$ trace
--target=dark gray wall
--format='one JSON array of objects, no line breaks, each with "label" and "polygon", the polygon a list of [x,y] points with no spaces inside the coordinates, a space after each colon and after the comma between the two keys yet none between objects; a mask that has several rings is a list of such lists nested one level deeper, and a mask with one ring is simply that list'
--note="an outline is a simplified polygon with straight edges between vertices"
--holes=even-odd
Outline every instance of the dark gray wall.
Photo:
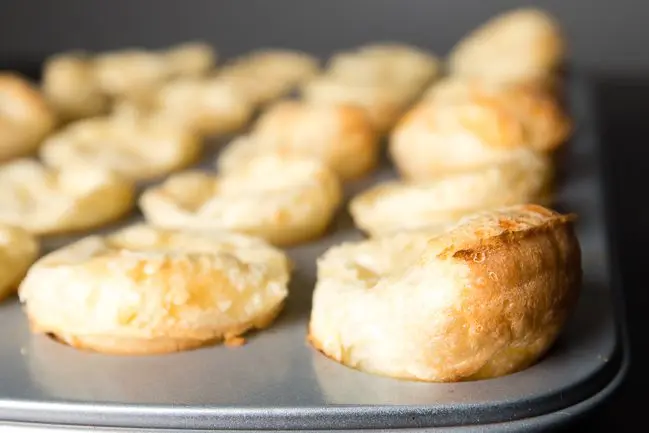
[{"label": "dark gray wall", "polygon": [[496,12],[516,6],[536,4],[556,14],[563,23],[571,41],[574,63],[601,71],[649,69],[649,51],[646,47],[646,40],[649,35],[649,0],[550,0],[538,2],[506,0],[180,0],[40,0],[1,0],[0,5],[0,58],[4,64],[13,59],[33,60],[55,51],[79,48],[98,50],[128,45],[159,46],[187,39],[206,39],[216,44],[225,56],[263,45],[287,46],[311,50],[324,54],[349,45],[377,39],[395,39],[421,44],[443,54],[465,32]]}]

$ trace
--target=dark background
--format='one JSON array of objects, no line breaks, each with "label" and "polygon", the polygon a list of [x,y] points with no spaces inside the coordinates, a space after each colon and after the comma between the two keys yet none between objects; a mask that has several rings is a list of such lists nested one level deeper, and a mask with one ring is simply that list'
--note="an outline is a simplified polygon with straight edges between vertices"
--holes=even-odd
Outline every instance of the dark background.
[{"label": "dark background", "polygon": [[182,39],[201,38],[215,43],[223,54],[229,55],[265,45],[280,45],[317,51],[322,53],[377,39],[393,39],[420,44],[442,55],[467,31],[495,13],[517,6],[536,4],[560,17],[572,46],[572,58],[576,64],[600,71],[626,71],[649,67],[649,56],[642,40],[649,35],[649,4],[641,0],[536,1],[494,0],[243,0],[234,1],[179,0],[116,0],[97,2],[83,0],[31,1],[3,0],[0,4],[0,55],[30,58],[60,50],[75,48],[104,49],[136,44],[154,47],[172,43]]},{"label": "dark background", "polygon": [[612,180],[609,201],[615,220],[615,249],[622,276],[621,285],[626,297],[633,358],[630,374],[622,387],[610,401],[574,428],[579,431],[649,431],[644,423],[643,402],[648,381],[644,366],[648,365],[643,330],[647,325],[642,316],[649,304],[645,287],[647,260],[643,255],[649,239],[646,228],[649,218],[646,175],[649,171],[649,54],[646,44],[649,33],[649,2],[638,0],[541,1],[487,0],[264,0],[213,1],[185,0],[132,1],[122,0],[95,2],[84,0],[30,1],[4,1],[0,2],[0,67],[20,68],[28,72],[37,72],[42,57],[57,51],[73,49],[100,50],[128,46],[160,47],[183,40],[200,39],[214,43],[225,57],[263,46],[284,46],[312,51],[323,55],[348,46],[376,40],[398,40],[417,44],[444,55],[463,34],[495,13],[517,6],[535,4],[555,14],[562,22],[571,47],[571,64],[594,81],[602,135]]}]

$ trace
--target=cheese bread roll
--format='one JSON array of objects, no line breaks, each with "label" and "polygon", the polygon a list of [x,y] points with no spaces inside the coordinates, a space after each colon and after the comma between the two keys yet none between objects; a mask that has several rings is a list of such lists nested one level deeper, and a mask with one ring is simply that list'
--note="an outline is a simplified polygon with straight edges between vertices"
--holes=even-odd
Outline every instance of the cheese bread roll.
[{"label": "cheese bread roll", "polygon": [[58,339],[75,347],[116,354],[148,354],[180,351],[222,340],[232,340],[250,329],[268,327],[278,313],[287,295],[290,265],[285,254],[256,238],[224,232],[196,232],[159,229],[137,224],[104,237],[90,236],[45,256],[31,268],[18,291],[32,328],[36,332],[52,334]]},{"label": "cheese bread roll", "polygon": [[21,227],[33,233],[42,234],[66,233],[98,227],[114,221],[123,216],[133,208],[135,189],[133,183],[113,173],[94,166],[78,165],[58,169],[45,166],[34,160],[21,159],[4,165],[0,169],[0,222]]},{"label": "cheese bread roll", "polygon": [[576,303],[580,290],[582,273],[580,247],[573,228],[572,218],[535,205],[518,205],[471,215],[439,234],[401,233],[394,236],[335,246],[318,260],[318,275],[309,327],[309,338],[313,345],[329,357],[345,365],[370,373],[404,379],[438,382],[447,382],[492,378],[515,372],[530,366],[552,346]]},{"label": "cheese bread roll", "polygon": [[44,94],[60,120],[65,121],[71,121],[89,117],[93,117],[103,114],[109,110],[110,100],[101,87],[96,72],[94,59],[90,55],[82,53],[65,53],[54,55],[46,60],[43,72],[42,86]]},{"label": "cheese bread roll", "polygon": [[256,105],[268,103],[287,94],[297,86],[316,75],[319,70],[319,63],[316,58],[304,52],[281,49],[260,49],[239,57],[228,63],[219,71],[217,77],[235,83],[243,88],[249,100]]},{"label": "cheese bread roll", "polygon": [[17,157],[24,156],[34,153],[38,148],[47,134],[51,132],[55,126],[56,120],[54,113],[43,96],[27,79],[13,72],[0,72],[0,161],[5,161]]},{"label": "cheese bread roll", "polygon": [[191,171],[173,175],[160,185],[150,188],[141,197],[140,206],[148,222],[156,226],[182,228],[213,229],[224,229],[259,236],[274,244],[283,245],[303,242],[320,236],[328,227],[341,200],[341,188],[336,174],[319,162],[309,159],[290,159],[274,156],[262,156],[254,159],[239,171],[220,176],[197,171]]},{"label": "cheese bread roll", "polygon": [[466,97],[451,97],[422,101],[406,115],[392,133],[389,149],[393,161],[402,175],[410,180],[424,180],[433,178],[443,173],[471,170],[510,158],[513,153],[525,149],[547,154],[553,152],[567,140],[572,128],[571,121],[554,99],[544,92],[539,92],[525,88],[513,88],[506,91],[493,92],[483,91],[471,93]]},{"label": "cheese bread roll", "polygon": [[47,139],[41,148],[40,156],[49,166],[63,168],[73,165],[89,165],[113,171],[127,178],[135,180],[145,180],[158,177],[188,166],[198,158],[201,150],[201,143],[198,135],[176,124],[161,122],[154,118],[146,121],[135,118],[126,119],[119,116],[112,116],[81,120],[70,124]]},{"label": "cheese bread roll", "polygon": [[256,154],[277,154],[289,157],[307,157],[315,159],[329,166],[344,180],[357,179],[367,174],[377,166],[379,152],[378,137],[364,112],[359,108],[343,104],[329,105],[320,105],[296,101],[284,101],[276,104],[262,115],[255,124],[250,135],[236,139],[223,151],[217,163],[220,170],[224,172],[230,172],[244,165]]},{"label": "cheese bread roll", "polygon": [[509,159],[477,170],[443,175],[418,183],[395,181],[381,183],[354,197],[350,203],[350,210],[356,226],[372,236],[384,235],[403,230],[414,230],[446,226],[466,215],[483,210],[524,203],[547,204],[550,200],[552,189],[552,161],[547,157],[532,151],[522,150]]},{"label": "cheese bread roll", "polygon": [[554,18],[544,11],[528,8],[524,8],[507,12],[491,19],[470,33],[454,47],[449,57],[449,70],[451,74],[466,77],[477,77],[496,82],[513,83],[533,83],[542,84],[548,81],[553,81],[553,76],[561,65],[565,57],[566,47],[559,25]]}]

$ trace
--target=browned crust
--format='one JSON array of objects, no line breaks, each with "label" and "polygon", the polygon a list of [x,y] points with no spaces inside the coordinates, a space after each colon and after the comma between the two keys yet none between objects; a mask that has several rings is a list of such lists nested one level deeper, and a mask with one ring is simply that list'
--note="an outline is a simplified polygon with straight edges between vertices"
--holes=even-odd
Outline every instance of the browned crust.
[{"label": "browned crust", "polygon": [[454,260],[465,262],[470,269],[470,279],[461,296],[462,302],[455,310],[453,328],[468,330],[467,338],[486,341],[491,353],[485,357],[485,363],[477,371],[474,366],[464,371],[456,371],[457,376],[451,380],[467,380],[499,376],[521,370],[529,366],[549,350],[576,304],[580,292],[582,275],[580,246],[574,233],[573,223],[574,216],[554,214],[543,224],[519,231],[507,230],[500,235],[445,253]]},{"label": "browned crust", "polygon": [[539,205],[535,204],[528,204],[520,207],[522,211],[539,214],[547,218],[546,220],[535,226],[528,226],[511,218],[501,217],[498,222],[503,231],[496,236],[482,237],[480,228],[476,226],[476,233],[478,237],[475,242],[471,243],[470,242],[450,245],[439,253],[437,257],[441,259],[453,258],[461,260],[470,261],[474,255],[487,252],[501,248],[512,246],[523,239],[537,235],[538,233],[551,232],[569,224],[572,231],[572,223],[578,217],[574,214],[561,214]]}]

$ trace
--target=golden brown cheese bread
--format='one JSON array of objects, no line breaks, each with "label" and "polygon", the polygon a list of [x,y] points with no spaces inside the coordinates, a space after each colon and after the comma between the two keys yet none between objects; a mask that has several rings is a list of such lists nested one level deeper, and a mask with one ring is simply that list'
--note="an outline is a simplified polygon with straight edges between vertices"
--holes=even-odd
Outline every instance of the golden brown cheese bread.
[{"label": "golden brown cheese bread", "polygon": [[410,102],[419,94],[426,84],[435,78],[439,71],[439,63],[436,57],[419,48],[392,42],[383,42],[359,47],[355,49],[338,53],[331,57],[323,74],[307,82],[301,89],[302,97],[311,102],[321,104],[349,104],[358,106],[366,111],[376,130],[381,133],[388,131],[394,124]]},{"label": "golden brown cheese bread", "polygon": [[95,55],[79,52],[62,53],[52,56],[46,60],[43,72],[43,91],[61,119],[65,121],[70,121],[106,114],[115,102],[121,102],[125,99],[134,102],[140,102],[152,98],[165,83],[180,78],[196,78],[204,76],[213,68],[216,61],[216,54],[212,47],[203,42],[187,42],[162,50],[128,49],[101,53]]},{"label": "golden brown cheese bread", "polygon": [[556,101],[548,93],[525,87],[512,87],[495,92],[479,89],[461,94],[424,100],[404,116],[392,133],[389,148],[391,156],[400,173],[410,180],[425,180],[437,176],[441,173],[471,170],[509,158],[514,151],[529,149],[543,153],[551,153],[564,143],[569,136],[572,128],[571,121]]},{"label": "golden brown cheese bread", "polygon": [[23,229],[10,225],[0,224],[0,301],[13,293],[26,273],[28,269],[37,258],[39,251],[39,243],[35,236]]},{"label": "golden brown cheese bread", "polygon": [[41,93],[25,78],[16,73],[0,71],[0,161],[5,161],[17,157],[29,155],[35,152],[47,134],[51,132],[55,126],[56,120],[54,113]]},{"label": "golden brown cheese bread", "polygon": [[134,206],[135,187],[133,183],[113,173],[91,165],[73,165],[60,169],[45,166],[34,160],[20,159],[0,166],[0,222],[22,227],[30,232],[42,235],[73,232],[98,227],[114,221],[128,213]]},{"label": "golden brown cheese bread", "polygon": [[269,48],[257,50],[236,58],[225,65],[218,73],[217,77],[230,82],[242,88],[246,94],[248,100],[256,105],[264,104],[285,95],[297,86],[315,76],[319,70],[319,62],[315,57],[299,51]]},{"label": "golden brown cheese bread", "polygon": [[140,200],[140,206],[148,222],[156,226],[178,228],[231,230],[261,237],[276,245],[294,244],[317,238],[327,229],[342,198],[340,183],[334,172],[320,162],[310,159],[300,159],[275,156],[261,156],[253,159],[239,170],[219,176],[197,171],[190,171],[173,175],[161,184],[145,191]]},{"label": "golden brown cheese bread", "polygon": [[454,222],[464,216],[478,211],[510,205],[525,203],[534,203],[547,204],[550,200],[552,188],[552,163],[549,158],[536,152],[523,149],[509,159],[471,171],[441,175],[420,183],[397,181],[380,183],[359,194],[351,200],[349,208],[356,226],[372,236],[380,236],[404,230],[415,230],[442,227]]},{"label": "golden brown cheese bread", "polygon": [[365,111],[375,130],[380,133],[385,133],[396,123],[410,102],[411,94],[400,89],[389,86],[363,82],[359,80],[351,80],[329,76],[324,74],[307,82],[301,89],[301,97],[309,103],[321,105],[345,105],[359,107]]},{"label": "golden brown cheese bread", "polygon": [[198,133],[204,136],[211,136],[232,133],[244,127],[253,115],[255,107],[247,98],[244,90],[230,81],[217,78],[185,78],[172,81],[161,88],[153,98],[151,115],[160,119],[160,121],[178,124]]},{"label": "golden brown cheese bread", "polygon": [[196,77],[206,75],[213,67],[216,61],[216,55],[212,47],[204,43],[198,42],[188,42],[163,50],[148,50],[140,48],[131,48],[101,53],[95,56],[94,61],[95,76],[102,92],[114,98],[134,100],[147,97],[166,82],[179,77]]},{"label": "golden brown cheese bread", "polygon": [[124,177],[134,180],[146,180],[158,177],[183,168],[196,161],[202,149],[200,138],[195,132],[171,122],[161,122],[156,118],[143,118],[117,115],[80,120],[70,124],[47,138],[40,151],[40,156],[46,164],[56,168],[63,168],[74,165],[90,165],[115,172]]},{"label": "golden brown cheese bread", "polygon": [[417,47],[391,42],[384,42],[363,46],[357,49],[338,53],[331,57],[327,64],[326,75],[348,83],[369,84],[388,87],[404,92],[404,98],[414,97],[424,86],[438,75],[440,68],[439,62],[435,56]]},{"label": "golden brown cheese bread", "polygon": [[566,49],[559,25],[551,15],[538,9],[524,8],[507,12],[491,19],[470,33],[454,47],[449,57],[449,70],[451,74],[467,77],[479,77],[491,81],[512,83],[533,82],[541,84],[548,80],[552,81],[552,76],[563,62]]},{"label": "golden brown cheese bread", "polygon": [[318,275],[309,327],[309,339],[315,347],[329,357],[348,366],[367,372],[396,378],[426,381],[447,382],[497,377],[526,368],[542,356],[555,341],[578,299],[582,277],[580,247],[573,228],[573,217],[560,214],[537,205],[520,205],[483,212],[467,217],[440,234],[402,233],[393,236],[335,246],[318,260]]},{"label": "golden brown cheese bread", "polygon": [[44,256],[31,268],[18,290],[33,331],[52,334],[58,339],[75,347],[117,354],[149,354],[186,350],[222,340],[233,340],[250,329],[267,327],[278,314],[287,295],[290,264],[285,254],[256,238],[224,232],[197,232],[159,229],[137,224],[104,237],[91,236]]},{"label": "golden brown cheese bread", "polygon": [[42,86],[44,94],[60,120],[68,121],[97,116],[108,111],[110,103],[108,96],[103,92],[96,75],[95,63],[93,57],[84,53],[65,53],[52,56],[46,60],[43,71]]},{"label": "golden brown cheese bread", "polygon": [[320,105],[297,101],[283,101],[276,104],[262,115],[255,124],[250,136],[237,139],[223,151],[217,163],[221,172],[231,172],[246,164],[256,154],[277,154],[289,157],[307,157],[316,159],[329,166],[344,180],[356,179],[365,175],[375,168],[378,161],[379,148],[378,137],[364,112],[359,108],[343,104],[329,105]]}]

